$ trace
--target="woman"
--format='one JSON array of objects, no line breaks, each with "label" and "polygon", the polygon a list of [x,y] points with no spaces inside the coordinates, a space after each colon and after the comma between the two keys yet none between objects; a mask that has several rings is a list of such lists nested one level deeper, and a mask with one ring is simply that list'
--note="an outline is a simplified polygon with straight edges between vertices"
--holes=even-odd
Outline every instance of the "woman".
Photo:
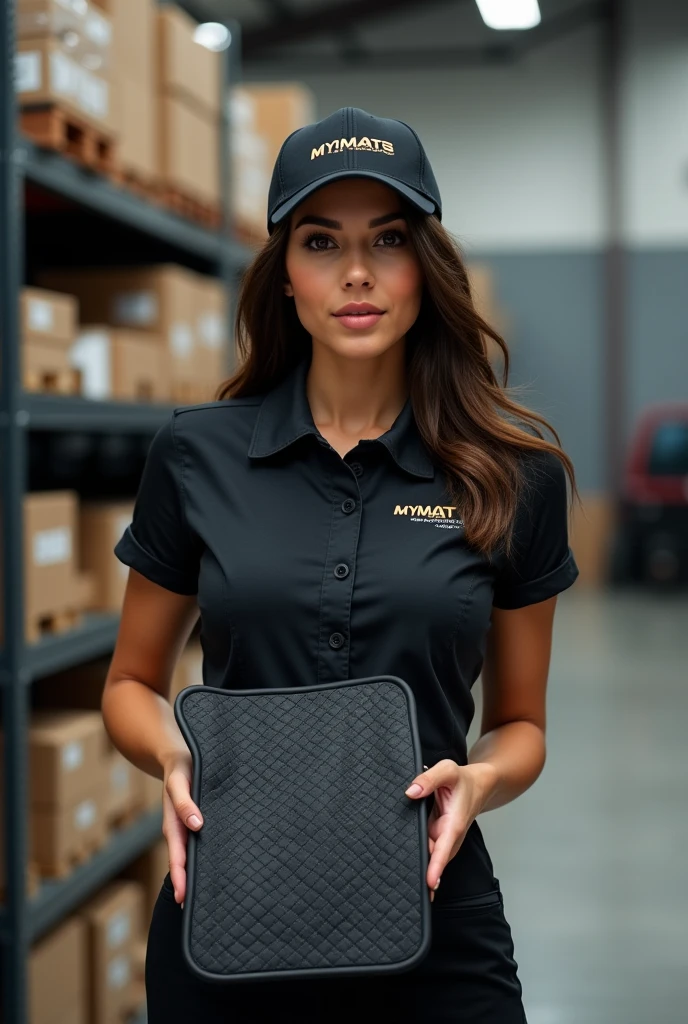
[{"label": "woman", "polygon": [[[502,339],[475,311],[461,253],[441,225],[441,197],[417,134],[402,123],[346,108],[289,136],[276,162],[268,203],[269,238],[245,276],[238,304],[240,366],[214,402],[178,410],[156,435],[147,458],[132,522],[115,549],[130,569],[119,634],[103,697],[104,722],[115,744],[133,763],[164,780],[164,826],[171,868],[158,896],[148,941],[146,978],[149,1024],[174,1024],[195,1015],[206,1024],[229,1021],[395,1021],[518,1024],[525,1020],[510,928],[476,816],[515,799],[537,779],[545,761],[545,696],[556,596],[578,577],[567,534],[567,473],[575,491],[571,461],[539,428],[547,422],[507,396],[508,353]],[[191,760],[166,696],[174,666],[200,611],[205,683],[230,688],[310,684],[391,672],[409,682],[416,699],[424,769],[406,792],[410,798],[429,800],[427,882],[432,900],[432,947],[423,961],[404,974],[216,986],[193,978],[182,961],[180,940],[187,830],[202,828],[202,813],[190,798]],[[470,689],[482,669],[483,697],[482,735],[468,752],[465,737],[475,709]],[[492,338],[505,355],[504,383],[500,386],[486,355],[486,338]]]}]

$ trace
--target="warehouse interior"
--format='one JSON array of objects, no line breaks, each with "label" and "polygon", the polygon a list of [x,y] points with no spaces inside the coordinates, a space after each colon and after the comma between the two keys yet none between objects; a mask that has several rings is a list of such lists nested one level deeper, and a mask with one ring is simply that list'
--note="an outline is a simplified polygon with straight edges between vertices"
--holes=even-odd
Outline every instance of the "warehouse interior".
[{"label": "warehouse interior", "polygon": [[[568,531],[581,576],[558,600],[548,691],[547,763],[541,778],[523,797],[480,818],[511,923],[529,1024],[678,1024],[685,1019],[688,894],[681,867],[687,845],[688,471],[688,7],[673,0],[182,0],[0,0],[0,517],[0,689],[1,693],[0,936],[2,1019],[6,1024],[145,1024],[145,934],[168,862],[161,826],[161,782],[130,764],[105,734],[99,706],[128,573],[112,550],[129,521],[151,439],[176,406],[212,401],[236,363],[233,316],[240,278],[266,238],[266,198],[275,157],[288,134],[348,105],[407,122],[419,131],[443,195],[443,222],[463,247],[478,308],[509,345],[511,385],[522,402],[551,421],[574,464],[582,505],[573,505]],[[201,647],[194,633],[175,671],[170,697],[203,680]],[[472,739],[478,736],[481,701],[478,681]]]}]

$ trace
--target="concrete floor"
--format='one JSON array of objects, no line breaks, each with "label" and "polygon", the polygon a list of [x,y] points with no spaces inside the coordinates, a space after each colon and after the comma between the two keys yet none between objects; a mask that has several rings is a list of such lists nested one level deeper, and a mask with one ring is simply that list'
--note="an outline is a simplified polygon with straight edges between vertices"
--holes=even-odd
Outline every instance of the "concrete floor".
[{"label": "concrete floor", "polygon": [[[505,911],[512,928],[529,1024],[686,1024],[688,1017],[688,597],[592,594],[576,589],[559,596],[548,695],[547,764],[534,786],[514,802],[478,818],[505,896]],[[476,718],[469,739],[477,735],[480,707],[478,687]]]}]

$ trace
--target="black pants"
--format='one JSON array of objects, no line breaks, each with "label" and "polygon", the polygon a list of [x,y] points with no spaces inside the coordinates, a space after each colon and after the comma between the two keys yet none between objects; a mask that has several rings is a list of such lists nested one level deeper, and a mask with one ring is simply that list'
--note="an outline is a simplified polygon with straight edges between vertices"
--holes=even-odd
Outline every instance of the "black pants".
[{"label": "black pants", "polygon": [[148,1024],[187,1024],[192,1019],[208,1024],[287,1024],[370,1024],[391,1021],[400,1024],[526,1024],[510,928],[504,915],[502,895],[497,880],[490,891],[457,896],[450,893],[442,900],[439,889],[432,906],[432,945],[426,957],[414,968],[401,974],[342,979],[300,980],[214,984],[195,977],[186,966],[181,953],[181,907],[176,902],[168,874],[158,896],[149,933],[146,961]]}]

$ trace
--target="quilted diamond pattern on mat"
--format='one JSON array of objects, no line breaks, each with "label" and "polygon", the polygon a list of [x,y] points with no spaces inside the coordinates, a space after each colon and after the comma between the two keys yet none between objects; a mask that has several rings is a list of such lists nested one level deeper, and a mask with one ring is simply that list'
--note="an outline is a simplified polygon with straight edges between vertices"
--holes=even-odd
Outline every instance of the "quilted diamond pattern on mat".
[{"label": "quilted diamond pattern on mat", "polygon": [[189,953],[195,966],[220,978],[250,973],[346,967],[367,970],[404,961],[418,952],[429,924],[422,914],[422,899],[427,899],[422,852],[426,832],[420,828],[419,804],[406,797],[403,791],[416,773],[408,697],[399,684],[386,679],[279,693],[226,691],[201,686],[180,693],[176,707],[178,720],[190,735],[204,825],[198,834],[189,833],[189,843],[195,843],[188,891]]}]

